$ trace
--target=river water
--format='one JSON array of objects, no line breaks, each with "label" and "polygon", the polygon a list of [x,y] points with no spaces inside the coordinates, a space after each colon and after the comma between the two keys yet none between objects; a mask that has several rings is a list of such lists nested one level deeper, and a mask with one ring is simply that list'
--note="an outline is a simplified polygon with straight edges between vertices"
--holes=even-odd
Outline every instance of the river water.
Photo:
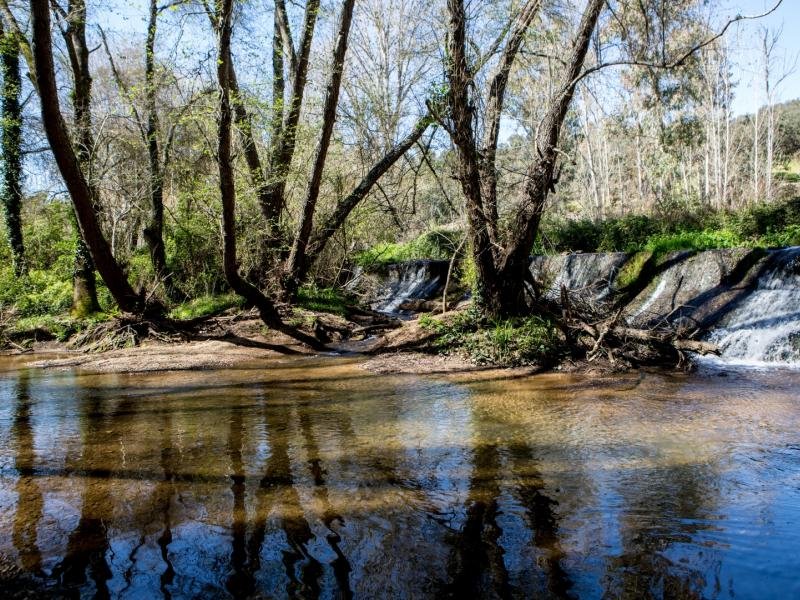
[{"label": "river water", "polygon": [[232,370],[141,375],[100,375],[27,369],[19,359],[0,358],[0,583],[12,597],[24,590],[74,597],[167,598],[265,597],[384,598],[569,597],[800,598],[800,375],[786,372],[692,375],[646,373],[607,377],[556,374],[514,378],[495,372],[420,377],[373,375],[348,358],[289,358]]}]

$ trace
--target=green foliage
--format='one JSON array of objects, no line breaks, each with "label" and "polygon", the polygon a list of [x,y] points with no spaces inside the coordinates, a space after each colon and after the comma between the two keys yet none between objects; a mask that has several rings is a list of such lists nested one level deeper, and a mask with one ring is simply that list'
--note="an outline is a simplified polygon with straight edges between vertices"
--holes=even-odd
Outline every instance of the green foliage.
[{"label": "green foliage", "polygon": [[217,295],[227,290],[222,269],[222,258],[219,219],[215,216],[209,217],[211,199],[208,206],[202,205],[202,200],[209,197],[216,201],[218,190],[200,182],[194,182],[194,187],[190,189],[181,197],[174,215],[175,221],[169,221],[165,231],[165,242],[169,268],[174,275],[181,290],[189,297],[198,297],[208,295]]},{"label": "green foliage", "polygon": [[765,247],[794,245],[800,242],[800,199],[794,199],[787,202],[756,205],[739,212],[715,212],[696,210],[686,207],[678,208],[674,214],[656,217],[641,215],[633,215],[596,222],[588,220],[551,220],[543,224],[541,240],[534,249],[536,253],[576,251],[581,252],[609,252],[613,251],[634,252],[648,251],[659,255],[670,251],[741,247]]},{"label": "green foliage", "polygon": [[460,263],[458,273],[458,279],[461,285],[474,292],[477,289],[478,275],[476,264],[470,252]]},{"label": "green foliage", "polygon": [[726,228],[716,230],[684,231],[668,234],[659,234],[651,236],[644,245],[644,249],[658,255],[673,251],[686,250],[694,250],[699,251],[717,248],[732,248],[747,245],[737,232]]},{"label": "green foliage", "polygon": [[32,270],[25,276],[17,278],[11,265],[7,264],[0,269],[0,308],[8,310],[13,307],[18,315],[23,317],[48,314],[59,314],[68,310],[72,300],[72,288],[70,279],[65,280],[62,274],[55,270]]},{"label": "green foliage", "polygon": [[314,311],[331,313],[341,316],[345,316],[347,312],[348,299],[340,290],[332,288],[319,288],[314,285],[308,285],[300,288],[298,292],[297,303],[299,307]]},{"label": "green foliage", "polygon": [[221,295],[209,295],[196,298],[175,307],[170,313],[170,317],[175,319],[186,320],[217,314],[231,308],[242,307],[243,303],[242,298],[233,293]]},{"label": "green foliage", "polygon": [[475,307],[457,314],[449,320],[437,319],[424,316],[420,318],[420,326],[436,333],[434,345],[439,351],[447,353],[457,351],[463,352],[478,364],[502,366],[516,366],[540,364],[551,361],[560,351],[562,340],[555,326],[549,321],[537,316],[522,318],[488,321],[483,320]]},{"label": "green foliage", "polygon": [[366,268],[390,264],[417,259],[434,259],[443,260],[452,258],[461,240],[462,232],[454,230],[440,228],[426,232],[410,241],[401,243],[383,242],[355,256],[355,263]]}]

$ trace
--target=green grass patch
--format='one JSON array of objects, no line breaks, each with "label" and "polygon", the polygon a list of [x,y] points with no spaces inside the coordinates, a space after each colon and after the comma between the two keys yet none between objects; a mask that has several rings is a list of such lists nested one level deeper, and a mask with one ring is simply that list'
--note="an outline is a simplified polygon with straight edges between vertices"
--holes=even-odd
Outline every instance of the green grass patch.
[{"label": "green grass patch", "polygon": [[300,308],[320,312],[325,312],[341,316],[345,316],[347,312],[347,308],[350,299],[340,290],[333,288],[319,288],[313,285],[302,286],[298,292],[297,304]]},{"label": "green grass patch", "polygon": [[219,313],[231,308],[240,308],[244,305],[242,298],[236,294],[230,293],[231,294],[202,296],[181,304],[172,309],[168,315],[172,318],[182,320],[188,320],[207,316]]},{"label": "green grass patch", "polygon": [[406,242],[386,242],[378,244],[369,249],[359,253],[355,257],[355,263],[365,268],[372,268],[411,260],[424,259],[430,259],[441,260],[450,259],[460,243],[463,232],[443,229],[434,229]]},{"label": "green grass patch", "polygon": [[536,365],[551,362],[562,350],[562,340],[557,329],[549,320],[536,316],[512,319],[486,321],[481,318],[477,310],[473,308],[459,313],[449,320],[437,319],[427,316],[420,317],[420,326],[436,333],[434,346],[439,352],[448,353],[459,351],[463,352],[479,365],[513,366]]}]

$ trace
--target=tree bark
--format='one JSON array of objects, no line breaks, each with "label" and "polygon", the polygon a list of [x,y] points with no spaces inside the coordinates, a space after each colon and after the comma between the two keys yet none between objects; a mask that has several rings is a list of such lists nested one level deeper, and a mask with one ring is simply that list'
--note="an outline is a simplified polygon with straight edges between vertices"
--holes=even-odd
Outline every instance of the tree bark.
[{"label": "tree bark", "polygon": [[21,139],[22,119],[20,101],[21,83],[19,57],[20,53],[20,45],[15,33],[5,31],[0,22],[0,69],[2,69],[2,113],[0,117],[2,124],[3,180],[1,192],[5,220],[12,257],[13,268],[17,278],[27,273],[21,217],[22,193],[21,185],[22,171],[22,158]]},{"label": "tree bark", "polygon": [[[77,153],[68,134],[59,104],[52,50],[49,4],[47,0],[31,0],[31,14],[33,37],[33,53],[36,70],[37,84],[40,94],[43,125],[55,159],[72,200],[81,235],[97,268],[120,309],[127,312],[138,313],[144,310],[143,300],[131,287],[124,272],[114,258],[97,220],[95,209],[96,194],[88,181],[78,154],[87,150],[86,139],[77,140]],[[76,100],[76,117],[87,118],[89,105]],[[88,49],[85,64],[88,73]]]}]

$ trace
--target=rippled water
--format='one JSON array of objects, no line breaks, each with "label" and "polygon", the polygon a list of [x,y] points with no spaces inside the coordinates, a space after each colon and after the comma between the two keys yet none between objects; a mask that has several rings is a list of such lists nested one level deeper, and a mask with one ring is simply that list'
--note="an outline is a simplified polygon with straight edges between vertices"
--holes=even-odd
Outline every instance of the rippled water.
[{"label": "rippled water", "polygon": [[370,375],[354,359],[292,359],[230,371],[118,376],[28,370],[16,359],[0,359],[0,583],[9,594],[29,589],[78,597],[165,598],[248,597],[402,598],[421,597],[694,597],[800,598],[800,403],[797,374],[754,373],[725,377],[634,375],[610,378],[551,375],[512,379],[496,373],[426,377]]}]

